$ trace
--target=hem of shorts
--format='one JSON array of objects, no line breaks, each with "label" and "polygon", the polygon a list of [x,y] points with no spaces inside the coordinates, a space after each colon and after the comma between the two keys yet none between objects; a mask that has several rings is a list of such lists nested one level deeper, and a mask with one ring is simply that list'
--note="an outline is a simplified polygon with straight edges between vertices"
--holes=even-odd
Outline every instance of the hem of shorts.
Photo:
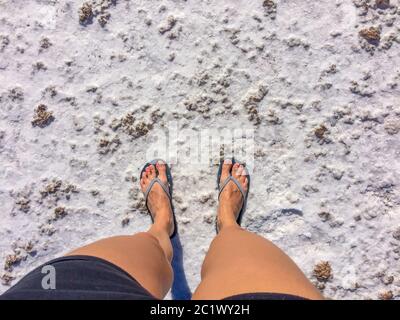
[{"label": "hem of shorts", "polygon": [[[109,261],[99,257],[87,255],[69,255],[53,259],[41,265],[42,266],[49,265],[64,261],[76,260],[91,261],[95,261],[112,267],[125,275],[132,280],[154,299],[159,300],[145,288],[131,275],[123,269],[115,264]],[[20,280],[21,281],[24,277]]]},{"label": "hem of shorts", "polygon": [[262,292],[257,292],[255,293],[248,293],[238,294],[226,297],[221,300],[277,300],[275,301],[284,300],[310,300],[307,298],[295,295],[282,293]]}]

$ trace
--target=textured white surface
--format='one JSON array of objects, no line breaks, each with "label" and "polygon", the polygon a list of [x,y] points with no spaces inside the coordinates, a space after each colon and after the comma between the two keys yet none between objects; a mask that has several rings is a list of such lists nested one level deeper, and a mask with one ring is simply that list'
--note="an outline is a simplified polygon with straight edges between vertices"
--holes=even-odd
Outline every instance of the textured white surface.
[{"label": "textured white surface", "polygon": [[[390,9],[374,8],[375,1],[289,0],[276,1],[276,13],[263,6],[263,1],[135,1],[121,0],[107,6],[105,12],[112,16],[103,28],[95,18],[91,24],[79,24],[81,1],[49,0],[0,0],[0,204],[0,260],[16,252],[22,261],[3,273],[18,279],[34,267],[79,246],[103,237],[146,230],[150,223],[149,217],[140,213],[141,198],[137,183],[132,184],[130,176],[137,176],[146,159],[146,148],[169,121],[175,120],[193,136],[205,128],[255,128],[256,157],[249,202],[243,225],[273,241],[290,255],[313,281],[313,267],[319,261],[330,261],[333,275],[323,292],[326,296],[337,299],[375,299],[383,292],[391,291],[396,299],[400,297],[400,222],[400,132],[400,89],[399,2],[392,0]],[[175,187],[174,199],[183,253],[183,267],[189,287],[193,291],[199,281],[201,264],[214,233],[213,219],[216,210],[215,165],[200,169],[183,163],[172,166]],[[133,111],[137,120],[152,125],[147,135],[138,137],[124,127],[110,128],[113,120],[125,116]],[[32,126],[34,108],[44,103],[53,114],[55,120],[43,128]],[[370,26],[381,27],[381,42],[377,45],[367,45],[358,32]],[[53,178],[63,181],[57,192],[47,195],[40,193]],[[245,100],[261,88],[268,92],[249,110]],[[67,214],[64,218],[52,221],[55,207],[65,207]],[[321,139],[316,136],[315,129],[323,125],[327,130]],[[103,138],[112,141],[109,150],[98,145]],[[185,297],[182,282],[172,296]],[[41,49],[42,38],[47,38],[52,45]],[[75,184],[77,192],[68,193],[67,184]],[[24,248],[31,241],[34,253],[28,254]],[[188,140],[182,139],[181,148],[189,147]],[[371,5],[366,15],[361,3]],[[121,222],[126,218],[131,219],[125,228]],[[8,288],[2,284],[0,293]]]}]

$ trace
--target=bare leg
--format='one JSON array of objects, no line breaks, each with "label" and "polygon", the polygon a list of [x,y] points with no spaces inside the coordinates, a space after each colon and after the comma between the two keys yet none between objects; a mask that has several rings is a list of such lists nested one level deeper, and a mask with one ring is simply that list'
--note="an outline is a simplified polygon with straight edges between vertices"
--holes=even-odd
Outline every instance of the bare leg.
[{"label": "bare leg", "polygon": [[[202,281],[193,295],[193,299],[220,299],[238,294],[264,292],[290,294],[312,299],[322,299],[323,297],[291,259],[282,251],[268,240],[240,228],[236,222],[236,218],[243,201],[242,197],[236,185],[231,181],[225,188],[221,195],[218,211],[218,220],[220,232],[212,242],[202,267],[201,275]],[[246,191],[248,183],[246,176],[242,174],[244,169],[239,165],[224,164],[221,180],[225,180],[230,173],[241,183]]]},{"label": "bare leg", "polygon": [[[98,257],[106,260],[118,266],[124,270],[137,280],[141,285],[157,298],[163,298],[171,288],[173,277],[173,273],[171,265],[173,253],[170,238],[174,228],[172,212],[168,198],[160,185],[155,184],[149,195],[148,204],[154,218],[154,223],[148,231],[130,236],[118,236],[104,239],[80,248],[69,253],[68,255],[85,255]],[[140,182],[142,190],[145,191],[151,180],[155,178],[156,174],[154,166],[149,166]],[[163,164],[157,164],[157,168],[159,172],[159,177],[163,182],[167,182],[165,167]]]}]

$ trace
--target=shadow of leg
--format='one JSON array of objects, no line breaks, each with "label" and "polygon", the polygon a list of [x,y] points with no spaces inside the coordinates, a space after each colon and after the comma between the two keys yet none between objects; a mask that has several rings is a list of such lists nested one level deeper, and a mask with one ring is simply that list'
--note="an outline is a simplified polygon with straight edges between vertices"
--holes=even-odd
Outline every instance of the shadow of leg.
[{"label": "shadow of leg", "polygon": [[172,286],[171,292],[173,300],[190,300],[192,294],[188,285],[183,266],[183,255],[182,248],[178,232],[172,239],[172,243],[173,249],[174,254],[172,262],[172,266],[174,273],[174,280]]}]

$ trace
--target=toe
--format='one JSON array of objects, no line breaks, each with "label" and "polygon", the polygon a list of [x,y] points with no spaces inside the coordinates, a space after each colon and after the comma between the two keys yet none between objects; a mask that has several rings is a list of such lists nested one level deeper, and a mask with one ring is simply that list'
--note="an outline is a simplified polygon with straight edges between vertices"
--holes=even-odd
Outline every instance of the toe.
[{"label": "toe", "polygon": [[248,175],[247,170],[245,166],[242,166],[240,171],[239,180],[240,182],[244,183],[245,180],[247,176]]},{"label": "toe", "polygon": [[237,170],[234,170],[232,175],[237,179],[239,180],[239,179],[242,175],[244,167],[242,166],[244,165],[239,164],[237,168]]},{"label": "toe", "polygon": [[143,176],[140,180],[140,185],[142,192],[145,192],[147,185],[145,181],[145,179]]},{"label": "toe", "polygon": [[167,168],[165,163],[159,160],[156,165],[156,167],[158,171],[159,175],[158,176],[161,181],[165,183],[167,183],[168,182],[167,177],[166,170]]},{"label": "toe", "polygon": [[221,183],[227,179],[230,175],[230,174],[232,167],[232,161],[229,159],[225,159],[222,165],[222,168],[220,181]]},{"label": "toe", "polygon": [[154,179],[156,177],[156,173],[154,165],[150,165],[148,168],[149,169],[148,171],[148,175],[149,179]]},{"label": "toe", "polygon": [[240,165],[239,163],[235,163],[232,168],[232,176],[236,178],[237,178],[238,174],[238,170]]},{"label": "toe", "polygon": [[142,174],[142,177],[146,183],[147,179],[148,180],[149,171],[149,167],[145,167],[147,168],[144,170]]},{"label": "toe", "polygon": [[247,189],[248,191],[248,179],[249,178],[245,177],[243,182],[242,183],[242,187],[246,193]]},{"label": "toe", "polygon": [[241,174],[239,178],[239,180],[244,190],[247,191],[248,187],[249,179],[249,173],[245,165],[243,165],[242,168]]}]

